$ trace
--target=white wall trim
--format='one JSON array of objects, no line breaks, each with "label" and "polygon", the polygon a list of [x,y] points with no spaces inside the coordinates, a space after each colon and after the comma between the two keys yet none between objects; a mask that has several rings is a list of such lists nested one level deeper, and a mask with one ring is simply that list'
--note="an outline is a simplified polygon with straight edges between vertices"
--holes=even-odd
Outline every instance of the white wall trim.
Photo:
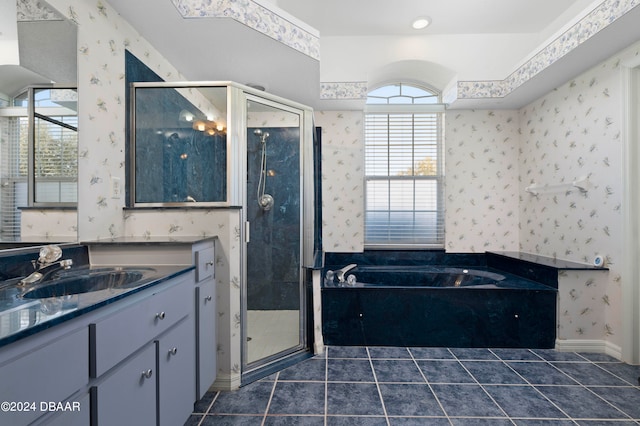
[{"label": "white wall trim", "polygon": [[622,116],[624,121],[622,126],[624,168],[623,179],[623,200],[625,200],[623,212],[623,258],[622,305],[623,345],[621,355],[625,362],[633,364],[640,364],[640,266],[638,262],[640,255],[640,174],[638,167],[640,163],[640,129],[637,122],[637,118],[640,114],[640,58],[634,58],[631,62],[621,64],[622,79]]},{"label": "white wall trim", "polygon": [[571,352],[594,353],[606,354],[622,361],[622,349],[618,346],[610,342],[603,340],[589,340],[571,339],[565,340],[561,339],[557,339],[555,349],[561,352]]},{"label": "white wall trim", "polygon": [[231,374],[223,373],[219,371],[216,379],[214,383],[210,388],[211,390],[220,391],[230,391],[239,389],[241,384],[241,375],[232,373]]}]

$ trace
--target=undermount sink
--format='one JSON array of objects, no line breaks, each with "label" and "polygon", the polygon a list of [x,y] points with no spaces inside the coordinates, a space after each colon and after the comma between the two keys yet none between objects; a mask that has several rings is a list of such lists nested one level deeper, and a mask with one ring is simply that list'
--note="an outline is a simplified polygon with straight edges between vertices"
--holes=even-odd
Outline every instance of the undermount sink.
[{"label": "undermount sink", "polygon": [[67,296],[110,289],[124,289],[137,286],[143,278],[145,274],[145,270],[136,269],[134,270],[125,270],[105,268],[101,270],[87,271],[83,274],[77,273],[68,274],[60,278],[47,283],[42,283],[35,288],[22,294],[22,298],[29,299],[38,299]]}]

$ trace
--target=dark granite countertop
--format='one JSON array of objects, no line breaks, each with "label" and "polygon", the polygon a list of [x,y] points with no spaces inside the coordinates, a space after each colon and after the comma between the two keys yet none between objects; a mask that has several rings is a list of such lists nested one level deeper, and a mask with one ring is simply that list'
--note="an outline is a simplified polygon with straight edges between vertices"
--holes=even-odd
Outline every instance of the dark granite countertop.
[{"label": "dark granite countertop", "polygon": [[558,270],[609,270],[605,267],[598,267],[590,264],[570,261],[523,252],[497,251],[492,251],[487,253],[519,260],[544,266],[554,268]]},{"label": "dark granite countertop", "polygon": [[[21,287],[15,285],[20,278],[0,282],[0,347],[6,345],[64,322],[171,279],[194,269],[193,265],[150,266],[146,265],[139,268],[148,271],[141,280],[132,287],[113,288],[67,296],[36,299],[26,299],[21,297],[24,291]],[[88,265],[74,266],[69,271],[85,271],[91,271]],[[94,268],[105,268],[105,266],[97,266]],[[137,267],[126,267],[131,270]]]}]

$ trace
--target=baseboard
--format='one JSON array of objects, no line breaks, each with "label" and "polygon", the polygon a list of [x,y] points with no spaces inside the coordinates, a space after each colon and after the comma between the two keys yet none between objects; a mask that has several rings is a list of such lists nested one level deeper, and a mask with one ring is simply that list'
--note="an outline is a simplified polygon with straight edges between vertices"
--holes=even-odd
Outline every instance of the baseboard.
[{"label": "baseboard", "polygon": [[619,360],[623,360],[622,353],[622,348],[610,342],[602,340],[562,339],[556,339],[555,349],[562,352],[573,352],[596,353],[602,353],[613,357]]},{"label": "baseboard", "polygon": [[241,383],[241,374],[236,374],[230,375],[228,374],[218,373],[216,380],[210,388],[210,390],[219,391],[229,391],[236,390],[240,387]]}]

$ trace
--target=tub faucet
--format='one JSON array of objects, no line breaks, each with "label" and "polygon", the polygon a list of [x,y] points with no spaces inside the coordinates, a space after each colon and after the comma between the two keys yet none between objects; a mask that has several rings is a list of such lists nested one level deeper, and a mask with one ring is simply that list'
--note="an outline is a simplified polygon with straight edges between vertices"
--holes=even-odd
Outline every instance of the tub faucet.
[{"label": "tub faucet", "polygon": [[37,261],[33,260],[33,266],[37,269],[18,283],[22,285],[32,284],[44,281],[47,276],[59,269],[70,269],[73,264],[73,259],[65,259],[58,261],[62,255],[62,251],[59,246],[53,245],[49,245],[42,248],[39,253],[39,257]]},{"label": "tub faucet", "polygon": [[345,276],[346,273],[351,270],[357,267],[357,264],[350,264],[334,272],[338,280],[338,282],[343,283],[346,281]]}]

